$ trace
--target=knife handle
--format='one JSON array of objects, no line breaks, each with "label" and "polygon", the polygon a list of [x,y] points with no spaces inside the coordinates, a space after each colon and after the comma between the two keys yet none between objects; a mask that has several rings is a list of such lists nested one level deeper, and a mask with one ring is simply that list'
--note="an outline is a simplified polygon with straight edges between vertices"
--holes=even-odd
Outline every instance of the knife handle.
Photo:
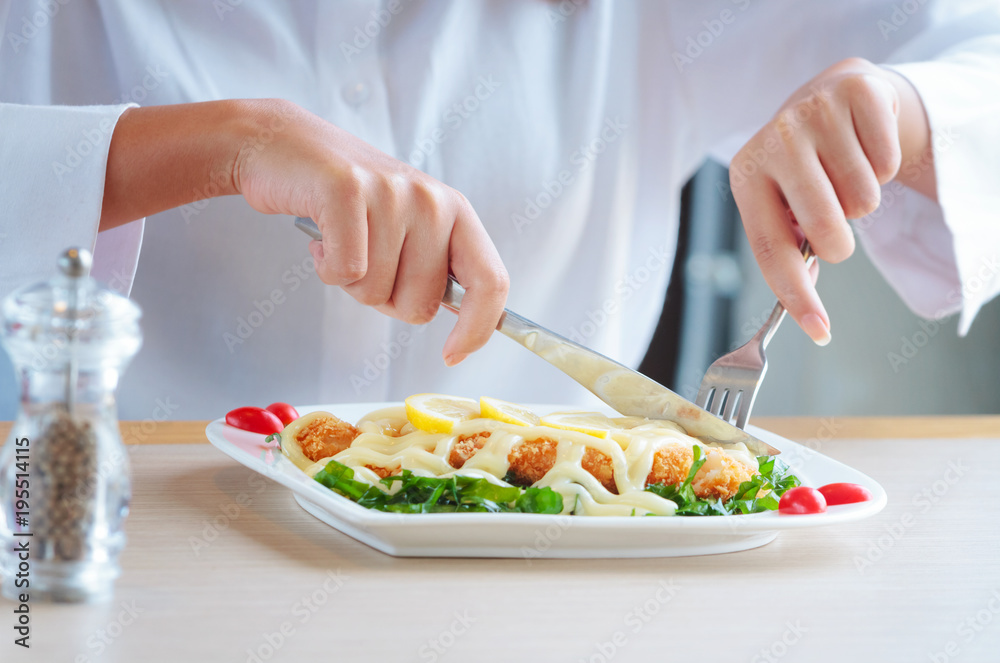
[{"label": "knife handle", "polygon": [[322,234],[316,223],[311,218],[301,217],[295,217],[294,225],[314,240],[322,241]]}]

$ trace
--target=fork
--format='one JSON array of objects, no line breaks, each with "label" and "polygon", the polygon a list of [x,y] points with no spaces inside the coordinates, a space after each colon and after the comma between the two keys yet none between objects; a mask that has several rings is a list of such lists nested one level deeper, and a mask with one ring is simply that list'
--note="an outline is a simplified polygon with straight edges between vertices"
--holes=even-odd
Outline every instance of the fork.
[{"label": "fork", "polygon": [[[766,348],[787,313],[779,299],[764,325],[747,343],[714,361],[706,372],[697,395],[696,404],[741,429],[745,428],[767,368]],[[801,248],[808,269],[816,259],[807,240]]]}]

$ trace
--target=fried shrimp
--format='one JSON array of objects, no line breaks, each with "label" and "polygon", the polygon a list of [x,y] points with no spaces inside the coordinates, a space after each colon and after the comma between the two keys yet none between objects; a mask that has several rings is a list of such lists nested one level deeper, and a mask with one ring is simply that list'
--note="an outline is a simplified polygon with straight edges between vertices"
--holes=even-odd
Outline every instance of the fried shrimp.
[{"label": "fried shrimp", "polygon": [[529,486],[540,480],[555,466],[558,442],[550,438],[542,437],[532,440],[527,440],[516,446],[511,450],[508,456],[509,469],[508,474],[511,484],[523,486]]},{"label": "fried shrimp", "polygon": [[480,433],[460,436],[454,444],[448,458],[449,464],[457,469],[462,468],[465,463],[478,451],[482,449],[491,434],[488,430]]},{"label": "fried shrimp", "polygon": [[618,490],[614,477],[614,473],[613,462],[610,456],[591,447],[587,447],[584,453],[581,464],[582,468],[594,476],[603,486],[607,490],[613,494],[618,494]]},{"label": "fried shrimp", "polygon": [[691,448],[685,445],[677,444],[671,444],[657,450],[654,454],[651,470],[646,481],[647,485],[658,484],[674,485],[683,482],[686,478],[693,461],[693,452]]},{"label": "fried shrimp", "polygon": [[699,470],[692,482],[692,486],[696,495],[703,498],[707,497],[718,498],[725,500],[734,496],[742,482],[750,480],[755,472],[742,463],[736,460],[717,449],[709,448],[706,455],[706,462]]},{"label": "fried shrimp", "polygon": [[[726,500],[735,495],[741,483],[752,478],[754,472],[742,463],[713,448],[705,449],[706,461],[696,474],[692,482],[692,487],[696,495],[701,498],[719,498]],[[647,485],[660,483],[669,485],[678,484],[685,480],[693,462],[693,449],[685,445],[675,444],[657,450],[654,455],[652,467],[647,479]]]},{"label": "fried shrimp", "polygon": [[[556,464],[558,442],[550,438],[543,437],[532,440],[527,440],[513,448],[508,456],[509,469],[507,474],[512,484],[523,486],[530,486],[543,478]],[[609,456],[595,449],[587,447],[582,458],[581,465],[583,469],[591,474],[612,494],[618,493],[614,477],[613,462]]]},{"label": "fried shrimp", "polygon": [[315,418],[296,432],[295,439],[300,445],[303,453],[306,457],[315,462],[335,455],[348,448],[360,432],[355,426],[332,415]]}]

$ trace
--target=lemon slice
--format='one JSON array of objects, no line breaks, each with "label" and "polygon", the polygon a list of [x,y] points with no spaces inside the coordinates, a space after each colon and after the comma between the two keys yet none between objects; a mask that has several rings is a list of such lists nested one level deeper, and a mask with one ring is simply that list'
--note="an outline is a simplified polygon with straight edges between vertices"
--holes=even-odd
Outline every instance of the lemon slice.
[{"label": "lemon slice", "polygon": [[533,412],[528,409],[516,404],[501,400],[484,396],[480,398],[480,404],[481,416],[507,423],[524,426],[535,426],[539,424],[539,417]]},{"label": "lemon slice", "polygon": [[479,404],[473,399],[449,396],[440,394],[426,393],[412,395],[405,400],[407,418],[412,425],[422,431],[434,433],[450,433],[456,423],[476,418],[480,416]]},{"label": "lemon slice", "polygon": [[541,425],[559,429],[575,431],[603,438],[609,437],[611,432],[619,428],[612,419],[602,414],[591,412],[566,412],[562,413],[555,413],[542,417],[540,421]]}]

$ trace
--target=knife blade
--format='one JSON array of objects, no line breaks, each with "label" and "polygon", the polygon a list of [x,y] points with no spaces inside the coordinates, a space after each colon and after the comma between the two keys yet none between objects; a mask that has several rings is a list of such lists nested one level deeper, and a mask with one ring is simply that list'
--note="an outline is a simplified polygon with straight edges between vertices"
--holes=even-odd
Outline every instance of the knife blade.
[{"label": "knife blade", "polygon": [[[497,330],[548,362],[586,388],[621,415],[671,421],[678,424],[690,435],[708,443],[729,446],[741,443],[756,455],[779,455],[780,451],[745,431],[714,415],[646,376],[541,326],[505,308]],[[459,312],[465,290],[452,275],[449,279],[442,301],[443,307]],[[297,227],[314,239],[321,240],[323,235],[311,219],[299,217],[294,221]]]}]

